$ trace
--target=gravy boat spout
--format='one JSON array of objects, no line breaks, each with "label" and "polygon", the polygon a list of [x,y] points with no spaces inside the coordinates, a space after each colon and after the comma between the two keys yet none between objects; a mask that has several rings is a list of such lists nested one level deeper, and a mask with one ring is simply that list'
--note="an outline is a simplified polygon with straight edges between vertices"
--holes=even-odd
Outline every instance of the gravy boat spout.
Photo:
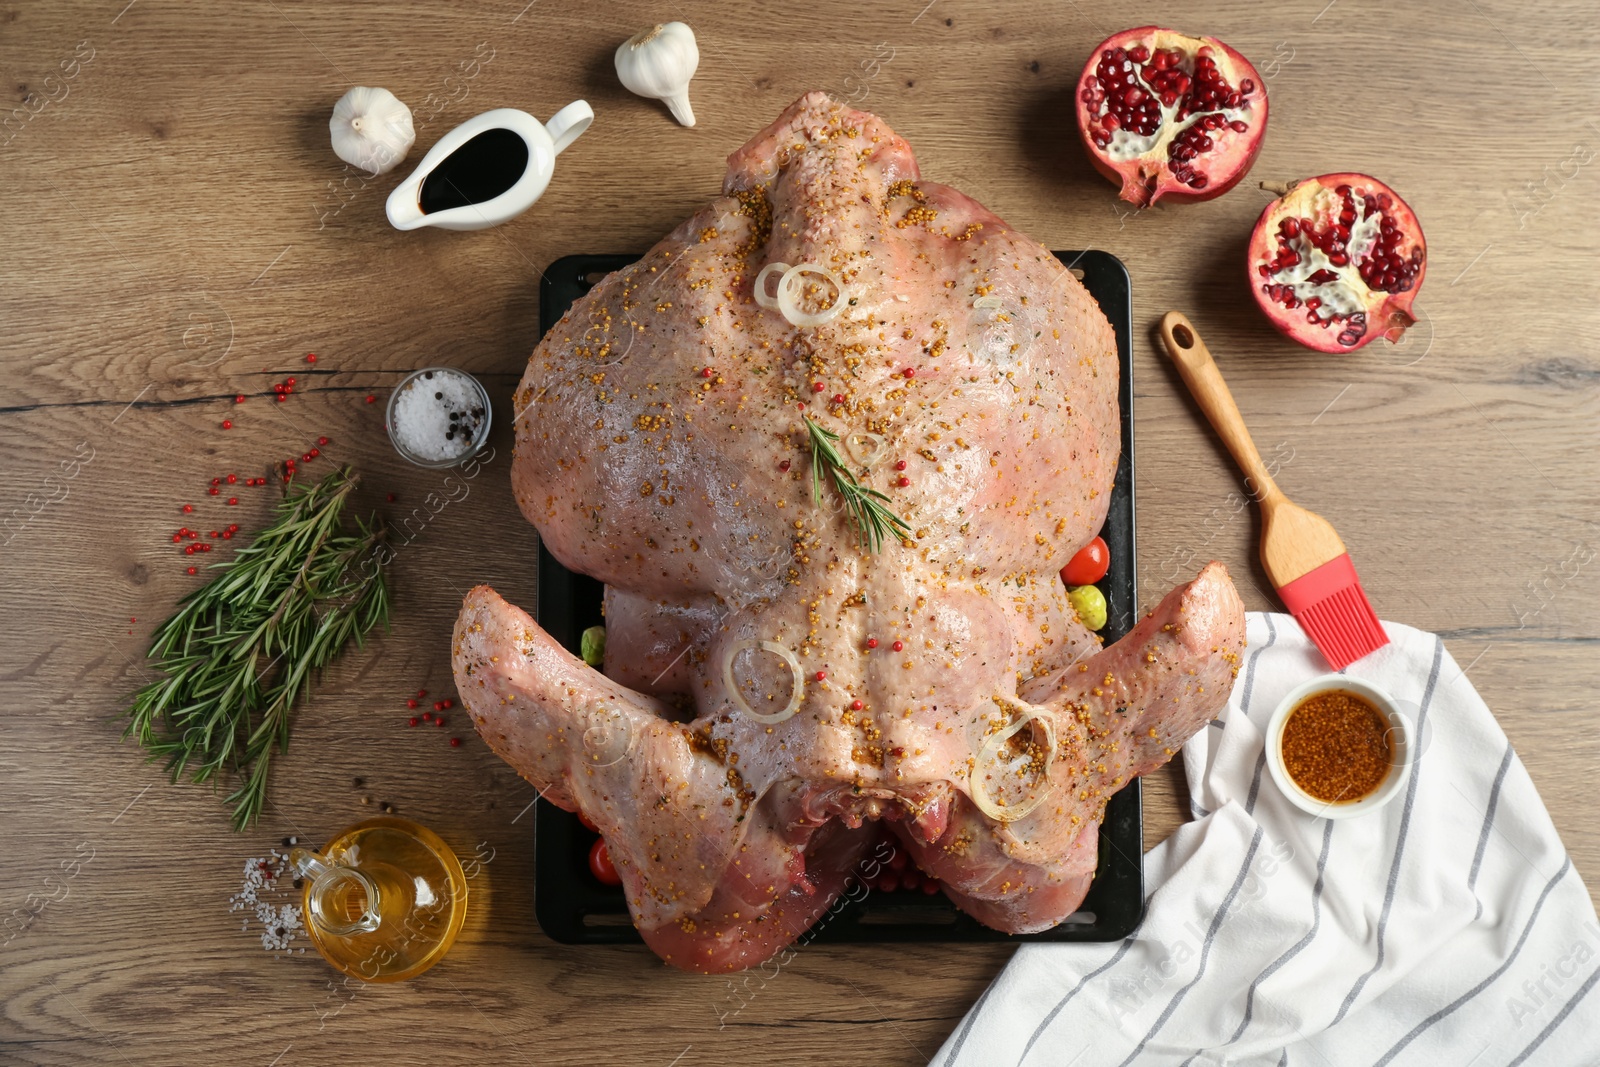
[{"label": "gravy boat spout", "polygon": [[389,223],[398,230],[407,231],[434,224],[420,207],[420,186],[426,175],[420,167],[391,192],[386,204],[386,212]]}]

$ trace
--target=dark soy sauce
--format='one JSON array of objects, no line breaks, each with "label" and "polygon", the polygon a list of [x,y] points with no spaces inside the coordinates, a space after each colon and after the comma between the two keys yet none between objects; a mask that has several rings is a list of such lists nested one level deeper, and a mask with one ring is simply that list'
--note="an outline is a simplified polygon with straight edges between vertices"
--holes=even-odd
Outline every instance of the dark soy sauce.
[{"label": "dark soy sauce", "polygon": [[528,147],[522,137],[509,129],[495,128],[477,134],[450,154],[427,177],[420,187],[419,206],[425,214],[489,201],[509,190],[523,175],[529,159]]}]

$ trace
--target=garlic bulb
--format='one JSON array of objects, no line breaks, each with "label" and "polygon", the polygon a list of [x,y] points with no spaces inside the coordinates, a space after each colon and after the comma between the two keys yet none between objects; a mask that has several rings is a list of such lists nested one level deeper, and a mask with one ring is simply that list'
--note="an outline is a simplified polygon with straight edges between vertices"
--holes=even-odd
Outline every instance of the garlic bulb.
[{"label": "garlic bulb", "polygon": [[675,21],[657,25],[635,35],[620,45],[615,54],[615,65],[619,79],[626,88],[637,95],[666,102],[673,116],[685,127],[695,126],[695,118],[687,94],[688,85],[697,68],[699,55],[693,31],[685,23]]},{"label": "garlic bulb", "polygon": [[340,159],[375,175],[385,173],[404,159],[415,139],[412,114],[409,108],[385,88],[356,87],[349,90],[336,104],[329,123],[333,149]]}]

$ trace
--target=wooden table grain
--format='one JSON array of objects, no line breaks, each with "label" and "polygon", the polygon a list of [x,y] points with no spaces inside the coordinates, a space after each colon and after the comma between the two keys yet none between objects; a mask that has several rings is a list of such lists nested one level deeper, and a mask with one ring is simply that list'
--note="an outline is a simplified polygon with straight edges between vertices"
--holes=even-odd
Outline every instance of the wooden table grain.
[{"label": "wooden table grain", "polygon": [[[8,197],[0,232],[0,688],[7,722],[0,754],[0,1061],[34,1063],[920,1063],[932,1054],[1012,951],[1004,945],[809,947],[746,1003],[721,979],[671,972],[642,948],[571,948],[551,943],[532,920],[531,790],[467,730],[408,729],[402,703],[417,688],[448,693],[448,632],[462,592],[479,581],[532,605],[536,540],[507,491],[509,393],[536,338],[540,269],[565,253],[642,250],[716,192],[727,155],[806,89],[825,87],[881,114],[916,147],[926,177],[958,186],[1049,246],[1106,248],[1125,260],[1134,281],[1140,594],[1146,604],[1211,557],[1230,564],[1252,609],[1276,606],[1251,551],[1258,527],[1233,468],[1152,346],[1149,328],[1166,308],[1186,309],[1204,333],[1290,495],[1336,521],[1381,615],[1440,632],[1514,741],[1593,894],[1600,874],[1593,693],[1600,687],[1596,453],[1600,411],[1595,157],[1600,135],[1575,59],[1596,54],[1592,20],[1572,0],[1550,0],[1533,20],[1507,0],[1448,5],[1161,3],[1132,16],[1105,0],[992,4],[955,0],[742,5],[505,3],[180,5],[169,0],[34,2],[0,10],[0,178]],[[381,399],[405,370],[440,361],[470,369],[496,394],[495,456],[464,498],[427,520],[397,558],[394,631],[337,664],[302,712],[263,824],[236,836],[210,789],[171,785],[118,735],[124,698],[142,681],[148,632],[195,583],[169,537],[180,525],[256,527],[271,490],[206,491],[213,476],[258,474],[326,434],[326,459],[359,467],[369,505],[409,515],[441,479],[402,464],[384,438]],[[1431,265],[1412,336],[1336,358],[1293,348],[1252,307],[1242,264],[1245,237],[1268,197],[1251,183],[1212,203],[1130,213],[1082,157],[1070,119],[1069,94],[1092,45],[1133,18],[1219,35],[1256,60],[1273,95],[1273,123],[1254,178],[1368,170],[1402,191],[1428,227]],[[400,987],[345,988],[314,954],[274,957],[228,908],[245,864],[291,834],[315,841],[388,803],[481,860],[467,930],[440,967]],[[419,154],[458,120],[499,105],[546,115],[582,96],[598,115],[535,209],[506,226],[474,234],[390,230],[382,203],[399,174],[371,180],[342,167],[328,149],[327,114],[351,84],[388,86],[416,109]],[[701,40],[692,130],[617,86],[609,57],[619,40],[662,17],[688,20]],[[1148,781],[1148,845],[1180,823],[1174,772]],[[296,376],[292,400],[273,404],[270,384]]]}]

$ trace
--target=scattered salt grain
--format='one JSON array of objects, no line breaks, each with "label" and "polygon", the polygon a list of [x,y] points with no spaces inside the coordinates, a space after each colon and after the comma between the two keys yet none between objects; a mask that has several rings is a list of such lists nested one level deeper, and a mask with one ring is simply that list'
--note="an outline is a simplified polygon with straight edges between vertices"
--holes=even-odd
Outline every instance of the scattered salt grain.
[{"label": "scattered salt grain", "polygon": [[[293,886],[288,854],[272,849],[267,858],[253,858],[245,861],[241,891],[230,899],[230,912],[247,911],[262,925],[261,941],[263,949],[272,952],[289,951],[297,933],[305,930],[299,905],[292,903],[277,904],[262,897],[280,897]],[[242,921],[241,932],[249,932],[250,916]]]},{"label": "scattered salt grain", "polygon": [[426,462],[445,461],[463,456],[473,448],[488,415],[483,394],[477,382],[468,375],[449,369],[427,370],[403,383],[390,407],[390,433],[402,453]]}]

